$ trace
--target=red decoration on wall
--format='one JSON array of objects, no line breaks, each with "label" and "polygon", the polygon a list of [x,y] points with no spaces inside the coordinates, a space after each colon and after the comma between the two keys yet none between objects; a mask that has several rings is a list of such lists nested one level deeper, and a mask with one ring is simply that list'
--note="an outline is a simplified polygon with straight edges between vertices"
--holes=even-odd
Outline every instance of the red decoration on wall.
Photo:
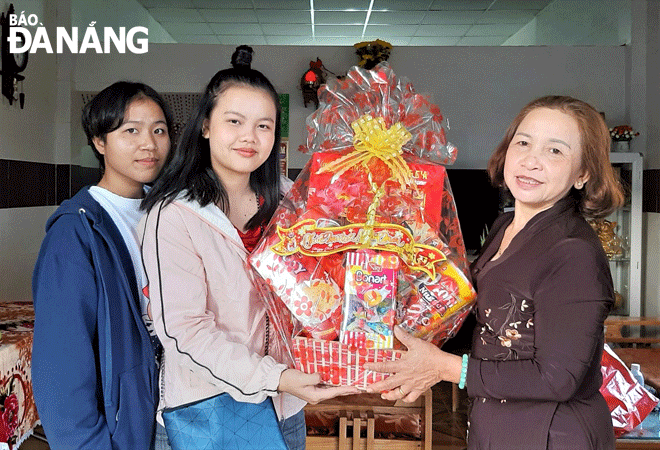
[{"label": "red decoration on wall", "polygon": [[313,103],[317,109],[319,105],[319,102],[317,93],[318,89],[325,81],[325,77],[323,71],[323,63],[318,57],[316,61],[310,61],[310,68],[306,70],[301,78],[301,87],[303,95],[304,106],[306,107],[309,102]]},{"label": "red decoration on wall", "polygon": [[311,69],[307,71],[304,76],[305,82],[310,83],[316,83],[318,81],[318,77],[316,73]]}]

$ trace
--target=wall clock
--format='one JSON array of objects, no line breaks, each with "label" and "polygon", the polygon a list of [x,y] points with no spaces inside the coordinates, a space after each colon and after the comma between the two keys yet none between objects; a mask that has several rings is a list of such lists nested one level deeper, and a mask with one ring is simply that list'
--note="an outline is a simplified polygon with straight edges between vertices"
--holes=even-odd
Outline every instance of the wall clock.
[{"label": "wall clock", "polygon": [[[6,97],[11,105],[18,99],[21,109],[24,107],[25,97],[22,87],[22,83],[25,78],[20,72],[23,72],[27,66],[28,60],[28,51],[14,54],[10,53],[8,37],[9,37],[9,16],[15,13],[13,4],[10,4],[6,14],[0,14],[0,55],[2,67],[0,71],[2,88],[2,95]],[[24,43],[25,37],[21,33],[21,47]],[[16,97],[19,81],[20,83],[20,93]]]}]

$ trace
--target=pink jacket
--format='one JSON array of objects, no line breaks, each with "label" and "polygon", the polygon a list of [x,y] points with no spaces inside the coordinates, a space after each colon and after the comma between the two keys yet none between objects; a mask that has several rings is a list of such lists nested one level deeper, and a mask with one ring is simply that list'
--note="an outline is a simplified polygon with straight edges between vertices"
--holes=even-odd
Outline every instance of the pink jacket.
[{"label": "pink jacket", "polygon": [[246,266],[247,253],[236,230],[224,213],[214,204],[202,207],[197,203],[179,198],[163,208],[159,203],[143,218],[138,227],[143,238],[143,259],[148,280],[152,315],[157,334],[164,348],[159,409],[178,406],[226,392],[239,401],[257,403],[271,395],[280,419],[293,415],[304,406],[304,402],[288,394],[279,395],[277,389],[281,372],[288,367],[269,356],[264,356],[266,307],[252,281]]}]

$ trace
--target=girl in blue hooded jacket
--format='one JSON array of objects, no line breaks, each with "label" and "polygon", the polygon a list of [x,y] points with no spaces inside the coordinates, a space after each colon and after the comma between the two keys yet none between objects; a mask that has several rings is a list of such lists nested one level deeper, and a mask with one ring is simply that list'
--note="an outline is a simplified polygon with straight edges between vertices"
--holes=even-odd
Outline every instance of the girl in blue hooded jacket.
[{"label": "girl in blue hooded jacket", "polygon": [[32,376],[35,403],[51,449],[146,450],[153,445],[157,396],[157,367],[153,337],[145,325],[146,305],[141,290],[146,283],[142,271],[135,227],[143,213],[139,208],[144,192],[144,184],[154,181],[164,164],[170,148],[171,112],[162,97],[151,88],[141,83],[118,82],[103,90],[84,108],[82,121],[90,146],[100,161],[103,176],[97,185],[85,187],[59,207],[46,223],[46,233],[33,274],[33,296],[35,312]]}]

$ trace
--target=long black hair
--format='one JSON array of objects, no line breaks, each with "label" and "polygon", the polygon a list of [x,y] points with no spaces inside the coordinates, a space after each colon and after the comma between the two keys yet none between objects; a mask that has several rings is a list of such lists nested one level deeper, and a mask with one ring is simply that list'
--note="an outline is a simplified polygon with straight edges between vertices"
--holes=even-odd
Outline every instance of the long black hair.
[{"label": "long black hair", "polygon": [[93,139],[97,137],[105,141],[107,134],[116,130],[123,124],[126,111],[133,101],[146,98],[153,100],[161,109],[165,117],[168,133],[172,133],[173,116],[169,106],[162,96],[149,86],[143,83],[124,81],[118,81],[102,90],[89,102],[84,106],[81,119],[83,128],[90,146],[99,161],[101,169],[105,169],[104,157],[95,147]]},{"label": "long black hair", "polygon": [[281,109],[277,92],[269,80],[260,72],[251,68],[253,50],[250,46],[238,46],[231,58],[232,68],[222,70],[216,73],[207,85],[197,106],[185,127],[180,140],[174,151],[170,153],[160,176],[142,202],[142,209],[148,210],[161,200],[166,204],[172,201],[182,192],[186,192],[185,199],[197,201],[202,207],[214,202],[227,214],[229,210],[228,193],[212,167],[209,140],[203,137],[204,122],[209,119],[218,97],[228,89],[235,86],[247,86],[261,89],[270,95],[276,108],[275,138],[272,151],[266,161],[250,174],[250,188],[264,200],[258,211],[245,225],[248,229],[267,224],[278,205],[280,185],[279,172],[279,157]]}]

